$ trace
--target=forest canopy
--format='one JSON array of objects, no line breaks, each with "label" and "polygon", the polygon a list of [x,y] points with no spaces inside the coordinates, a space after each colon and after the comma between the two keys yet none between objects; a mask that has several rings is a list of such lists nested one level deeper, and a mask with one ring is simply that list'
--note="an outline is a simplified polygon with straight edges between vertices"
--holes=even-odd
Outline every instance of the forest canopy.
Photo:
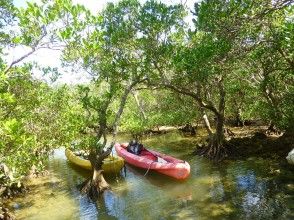
[{"label": "forest canopy", "polygon": [[[41,4],[27,2],[26,8],[16,8],[11,0],[0,0],[0,163],[7,168],[13,175],[7,176],[0,174],[0,185],[8,185],[16,182],[33,167],[38,170],[44,169],[44,163],[50,151],[61,146],[70,147],[74,142],[75,148],[95,150],[96,156],[96,166],[100,164],[107,141],[107,134],[112,133],[114,142],[117,131],[130,132],[137,135],[160,126],[179,126],[187,124],[202,124],[206,129],[209,140],[206,147],[202,153],[211,159],[221,160],[228,154],[224,131],[225,126],[231,121],[237,125],[243,125],[246,120],[261,120],[272,128],[291,133],[294,129],[294,62],[293,58],[294,38],[294,8],[292,0],[242,0],[238,1],[204,0],[195,4],[193,10],[193,24],[187,24],[185,18],[191,11],[183,4],[166,4],[153,0],[149,0],[143,3],[137,0],[122,0],[115,3],[110,3],[100,12],[95,15],[82,5],[75,4],[70,0],[43,0]],[[35,62],[27,62],[28,57],[40,50],[58,50],[62,54],[61,59],[63,66],[72,68],[73,75],[80,71],[85,72],[92,80],[87,83],[71,85],[55,85],[35,77],[36,71],[41,71],[54,81],[61,73],[53,66],[42,68]],[[25,46],[28,52],[22,56],[14,54],[15,59],[11,62],[6,62],[7,50]]]}]

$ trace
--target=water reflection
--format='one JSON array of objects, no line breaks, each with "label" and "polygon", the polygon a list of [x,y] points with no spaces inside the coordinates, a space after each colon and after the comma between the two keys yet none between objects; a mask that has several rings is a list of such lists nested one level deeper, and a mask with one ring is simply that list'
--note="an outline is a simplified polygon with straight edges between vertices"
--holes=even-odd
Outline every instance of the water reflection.
[{"label": "water reflection", "polygon": [[[235,206],[238,210],[237,216],[240,218],[263,219],[290,219],[291,213],[291,207],[286,199],[287,195],[283,192],[284,184],[280,180],[279,176],[270,176],[270,166],[264,166],[270,161],[256,158],[256,161],[243,161],[232,164],[228,169],[230,173],[229,177],[232,181],[236,180],[235,191],[233,188],[231,193],[233,196],[232,200]],[[293,175],[288,177],[293,179]],[[275,164],[274,160],[272,164]],[[292,201],[293,199],[293,193],[292,195]]]},{"label": "water reflection", "polygon": [[[293,218],[293,194],[294,190],[293,181],[293,172],[286,167],[281,167],[278,161],[253,158],[243,161],[226,161],[219,165],[212,163],[204,158],[190,155],[197,140],[172,133],[157,137],[150,138],[144,141],[147,146],[151,146],[155,149],[187,161],[191,164],[191,176],[185,181],[178,181],[155,172],[148,172],[129,165],[126,166],[126,176],[123,172],[117,176],[106,176],[107,181],[111,184],[113,190],[105,192],[101,198],[95,203],[91,202],[87,197],[80,195],[77,185],[92,174],[75,166],[66,161],[63,150],[57,150],[50,160],[49,167],[51,172],[50,176],[35,180],[32,184],[32,192],[25,197],[14,200],[10,206],[15,208],[15,213],[18,219],[289,219]],[[121,137],[121,141],[128,141],[130,137]],[[283,170],[279,173],[271,173],[271,170]]]}]

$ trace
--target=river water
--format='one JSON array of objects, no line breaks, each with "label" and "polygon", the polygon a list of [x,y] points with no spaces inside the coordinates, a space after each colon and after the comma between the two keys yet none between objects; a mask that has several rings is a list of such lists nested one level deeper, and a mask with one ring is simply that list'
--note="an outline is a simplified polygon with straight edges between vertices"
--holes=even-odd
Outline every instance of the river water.
[{"label": "river water", "polygon": [[[187,161],[191,166],[191,175],[186,181],[177,181],[151,171],[146,174],[146,171],[127,165],[125,171],[116,176],[105,176],[106,180],[111,184],[112,190],[105,192],[97,202],[93,203],[87,197],[80,194],[77,186],[92,174],[67,162],[63,149],[57,149],[51,157],[48,164],[50,175],[42,178],[35,179],[30,182],[30,193],[14,200],[10,204],[11,208],[18,219],[44,220],[49,219],[132,219],[158,219],[162,220],[167,219],[294,219],[294,181],[293,168],[286,164],[273,159],[249,158],[245,160],[231,161],[225,161],[219,164],[215,164],[201,157],[191,155],[197,139],[185,137],[177,133],[170,133],[154,137],[143,140],[144,145],[154,149]],[[120,136],[118,141],[129,142],[129,136]]]}]

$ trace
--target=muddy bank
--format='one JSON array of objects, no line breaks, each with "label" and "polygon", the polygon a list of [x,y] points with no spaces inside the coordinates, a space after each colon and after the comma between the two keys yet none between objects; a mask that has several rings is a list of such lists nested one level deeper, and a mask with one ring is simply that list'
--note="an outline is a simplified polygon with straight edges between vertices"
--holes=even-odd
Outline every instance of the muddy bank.
[{"label": "muddy bank", "polygon": [[0,206],[0,220],[12,220],[16,218],[11,214],[7,208],[3,207]]},{"label": "muddy bank", "polygon": [[247,136],[240,137],[236,136],[231,138],[227,142],[230,154],[228,156],[229,159],[236,159],[250,157],[254,156],[259,157],[265,158],[280,157],[284,159],[287,155],[294,147],[294,132],[286,132],[281,135],[266,135],[266,128],[261,128],[248,133]]},{"label": "muddy bank", "polygon": [[46,170],[41,170],[43,171],[37,170],[35,166],[33,166],[26,176],[21,179],[18,180],[14,179],[13,174],[5,164],[1,164],[0,166],[0,170],[2,174],[0,177],[0,220],[11,220],[16,219],[9,207],[8,209],[7,203],[12,200],[16,198],[23,197],[30,191],[29,187],[27,186],[27,182],[44,176],[46,176],[50,173]]},{"label": "muddy bank", "polygon": [[[226,159],[245,159],[249,157],[253,157],[272,158],[279,157],[285,159],[287,155],[294,147],[294,132],[278,133],[268,133],[268,126],[261,125],[256,125],[247,126],[239,127],[227,127],[225,130],[226,140],[225,144],[228,150],[228,154]],[[154,135],[160,135],[164,134],[178,130],[181,134],[185,136],[189,136],[197,138],[199,142],[193,154],[197,154],[201,151],[201,147],[205,147],[207,139],[206,133],[204,129],[200,124],[198,127],[194,126],[185,125],[180,127],[168,127],[162,126],[157,129],[153,129],[152,132],[146,130],[143,135],[141,134],[140,138],[145,137],[149,137],[151,132],[153,136]]]},{"label": "muddy bank", "polygon": [[[225,132],[226,137],[225,146],[227,151],[225,159],[233,160],[240,159],[245,159],[250,157],[273,158],[280,158],[280,160],[286,163],[286,157],[289,152],[294,148],[294,132],[286,132],[282,134],[267,134],[267,126],[246,126],[241,128],[239,127],[235,127],[225,128],[229,132]],[[195,150],[193,154],[197,155],[205,148],[207,139],[203,141],[203,142],[197,145]]]}]

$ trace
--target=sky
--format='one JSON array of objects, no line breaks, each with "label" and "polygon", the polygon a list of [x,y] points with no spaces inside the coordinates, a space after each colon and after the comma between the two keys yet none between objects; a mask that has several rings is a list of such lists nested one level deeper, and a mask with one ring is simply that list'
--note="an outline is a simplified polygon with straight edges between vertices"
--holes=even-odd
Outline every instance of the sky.
[{"label": "sky", "polygon": [[[76,4],[82,4],[94,13],[101,10],[102,9],[106,6],[107,2],[118,2],[118,0],[71,0]],[[184,3],[190,8],[193,8],[194,3],[198,1],[199,3],[199,0],[159,0],[162,2],[168,4],[174,4],[183,2]],[[14,0],[14,2],[15,6],[20,7],[25,7],[27,1],[32,2],[36,2],[38,3],[42,1],[40,0]],[[145,2],[145,0],[140,0],[141,3]]]},{"label": "sky", "polygon": [[[61,54],[60,51],[55,51],[47,49],[42,49],[37,51],[29,57],[22,62],[36,61],[40,66],[46,67],[48,66],[53,67],[57,67],[62,76],[61,78],[57,80],[57,84],[63,83],[70,84],[74,84],[79,83],[88,82],[90,78],[84,73],[77,74],[77,73],[72,74],[70,70],[63,69],[61,66],[60,57]],[[72,0],[74,4],[82,4],[87,8],[94,14],[100,11],[105,7],[108,2],[117,2],[120,0]],[[29,48],[21,47],[16,48],[12,49],[8,52],[8,56],[6,58],[6,62],[10,63],[29,51]],[[168,4],[185,3],[188,8],[192,9],[195,2],[199,2],[199,0],[161,0],[161,2]],[[27,2],[33,2],[40,3],[42,0],[13,0],[15,7],[26,7]],[[34,71],[35,77],[41,79],[46,79],[42,75],[40,71]],[[186,21],[191,23],[192,17],[188,16]],[[146,0],[140,0],[143,4]]]}]

